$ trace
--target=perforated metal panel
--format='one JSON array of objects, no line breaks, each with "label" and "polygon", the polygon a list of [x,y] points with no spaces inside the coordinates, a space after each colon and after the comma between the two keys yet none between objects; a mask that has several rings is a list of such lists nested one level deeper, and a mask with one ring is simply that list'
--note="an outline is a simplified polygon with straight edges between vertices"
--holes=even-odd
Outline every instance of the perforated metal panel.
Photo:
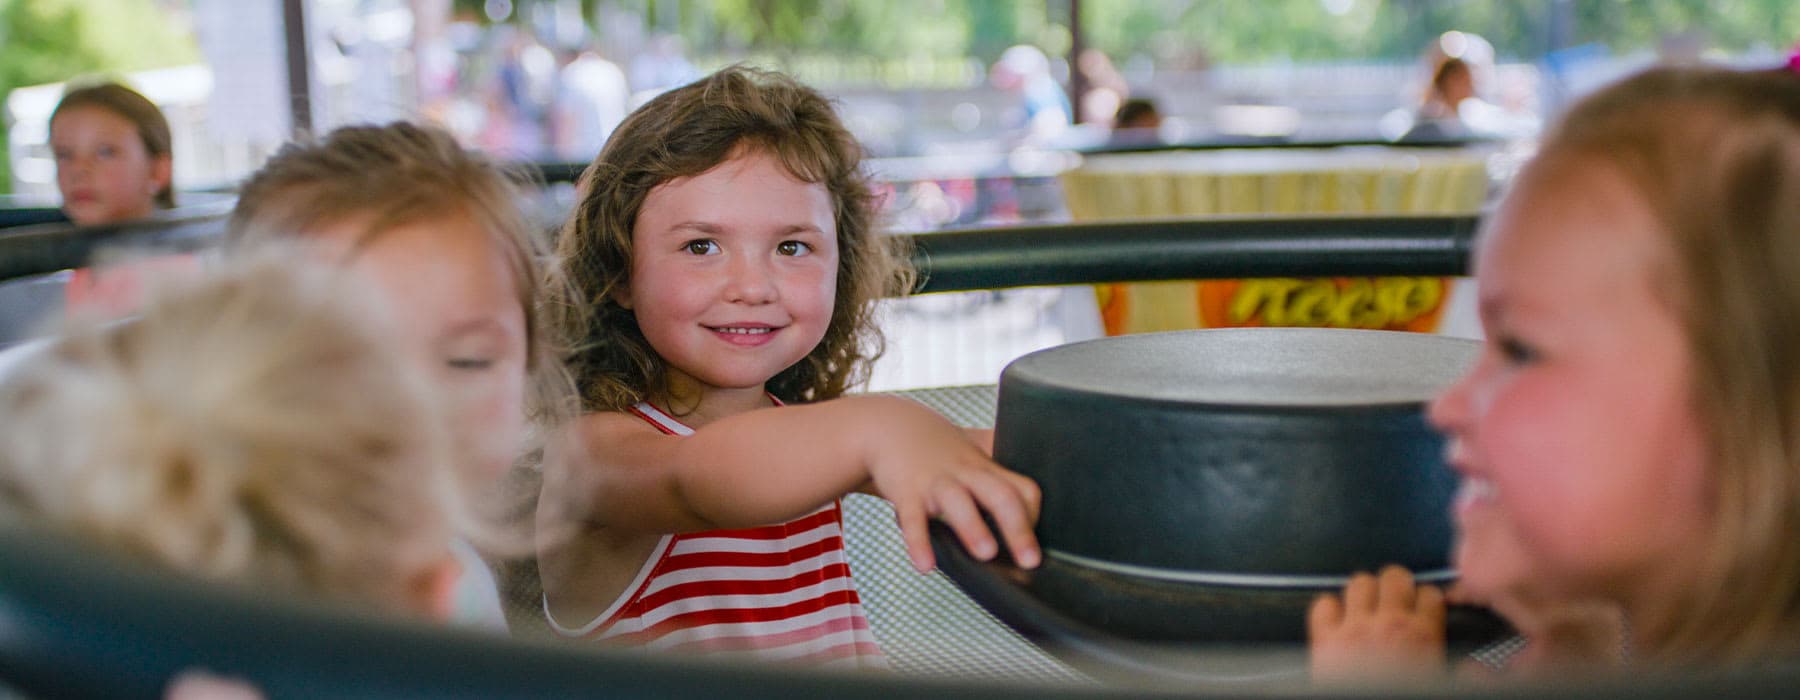
[{"label": "perforated metal panel", "polygon": [[[1090,684],[1096,682],[1031,643],[976,604],[942,572],[917,573],[907,557],[891,505],[879,498],[855,493],[844,500],[846,543],[854,577],[874,632],[897,672],[911,675],[989,679],[1022,682]],[[989,385],[927,389],[899,392],[940,412],[960,426],[989,427],[992,423],[996,388]]]},{"label": "perforated metal panel", "polygon": [[875,636],[897,672],[910,675],[1049,683],[1092,683],[1092,680],[1032,644],[970,599],[941,571],[919,574],[908,561],[891,506],[879,498],[855,493],[844,500],[846,543],[852,570]]}]

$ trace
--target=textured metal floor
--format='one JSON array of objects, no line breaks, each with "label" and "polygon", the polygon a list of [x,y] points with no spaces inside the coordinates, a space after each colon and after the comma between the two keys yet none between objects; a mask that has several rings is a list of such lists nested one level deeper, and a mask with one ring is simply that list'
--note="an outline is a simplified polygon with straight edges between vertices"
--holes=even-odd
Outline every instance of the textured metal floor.
[{"label": "textured metal floor", "polygon": [[[1096,682],[1031,643],[976,604],[942,572],[918,574],[907,559],[892,507],[882,499],[855,493],[844,500],[846,544],[854,576],[874,632],[897,672],[912,675],[1060,684],[1090,684]],[[990,385],[912,390],[897,393],[930,406],[958,424],[971,427],[991,427],[996,389]]]}]

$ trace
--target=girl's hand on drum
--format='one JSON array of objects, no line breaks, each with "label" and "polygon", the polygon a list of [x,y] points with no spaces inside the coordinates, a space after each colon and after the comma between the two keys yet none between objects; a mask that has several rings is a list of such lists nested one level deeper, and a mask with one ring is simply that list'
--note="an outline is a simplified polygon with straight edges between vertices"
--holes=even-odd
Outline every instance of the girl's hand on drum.
[{"label": "girl's hand on drum", "polygon": [[1401,682],[1427,680],[1445,673],[1445,595],[1436,586],[1416,585],[1407,569],[1390,564],[1375,575],[1360,572],[1352,577],[1341,595],[1323,594],[1313,602],[1308,619],[1311,678],[1323,682]]},{"label": "girl's hand on drum", "polygon": [[1040,493],[1035,482],[992,461],[990,436],[958,428],[928,408],[904,399],[895,399],[879,407],[884,415],[866,422],[872,428],[868,464],[869,488],[894,505],[909,555],[916,569],[929,572],[936,563],[930,545],[928,523],[934,518],[948,524],[971,554],[982,561],[994,558],[1000,550],[996,535],[1003,539],[1015,563],[1024,568],[1035,568],[1042,557],[1033,530],[1039,511]]}]

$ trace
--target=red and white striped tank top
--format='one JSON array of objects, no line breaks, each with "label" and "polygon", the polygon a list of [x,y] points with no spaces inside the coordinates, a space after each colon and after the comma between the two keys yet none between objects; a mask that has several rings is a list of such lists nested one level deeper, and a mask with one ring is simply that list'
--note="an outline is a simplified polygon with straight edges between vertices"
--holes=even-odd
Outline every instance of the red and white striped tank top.
[{"label": "red and white striped tank top", "polygon": [[[550,619],[550,626],[563,636],[597,639],[655,650],[786,662],[838,668],[888,668],[852,583],[843,540],[841,508],[836,501],[795,520],[776,525],[663,536],[625,593],[595,620],[581,627],[567,628]],[[645,402],[630,410],[669,435],[691,435],[693,430]]]}]

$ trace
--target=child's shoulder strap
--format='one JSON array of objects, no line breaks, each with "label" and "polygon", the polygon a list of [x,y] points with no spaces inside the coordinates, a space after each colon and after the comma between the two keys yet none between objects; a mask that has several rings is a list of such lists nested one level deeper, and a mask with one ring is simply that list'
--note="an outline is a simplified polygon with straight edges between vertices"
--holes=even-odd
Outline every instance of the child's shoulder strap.
[{"label": "child's shoulder strap", "polygon": [[[649,402],[645,401],[634,404],[624,410],[649,423],[665,434],[684,436],[691,435],[695,430]],[[766,394],[772,403],[778,407],[787,405],[773,394]]]},{"label": "child's shoulder strap", "polygon": [[693,428],[682,423],[666,413],[647,402],[640,402],[626,409],[626,411],[648,422],[665,434],[685,436],[690,435],[694,432]]}]

